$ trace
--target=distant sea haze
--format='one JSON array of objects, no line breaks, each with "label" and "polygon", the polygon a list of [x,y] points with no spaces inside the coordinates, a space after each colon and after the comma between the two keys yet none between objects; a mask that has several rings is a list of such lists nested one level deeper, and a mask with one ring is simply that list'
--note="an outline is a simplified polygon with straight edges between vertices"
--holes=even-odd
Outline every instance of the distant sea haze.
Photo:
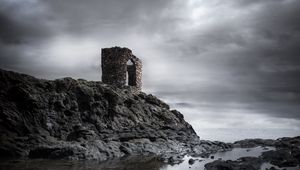
[{"label": "distant sea haze", "polygon": [[192,125],[200,138],[204,140],[221,141],[228,142],[232,142],[245,139],[261,138],[264,139],[277,139],[283,137],[290,137],[299,136],[299,130],[291,129],[248,129],[228,128],[214,128],[208,129],[202,128],[204,129],[199,129],[198,130],[197,125]]},{"label": "distant sea haze", "polygon": [[253,110],[245,108],[234,106],[227,105],[220,109],[220,106],[216,107],[212,104],[208,104],[204,107],[195,104],[187,103],[174,102],[174,100],[169,100],[165,98],[164,100],[170,103],[171,108],[179,110],[184,116],[186,121],[190,123],[200,138],[204,140],[208,140],[229,142],[233,142],[239,140],[253,138],[271,139],[275,139],[283,137],[294,137],[300,135],[300,128],[299,130],[300,121],[296,119],[290,118],[285,118],[277,117],[271,114],[257,113]]}]

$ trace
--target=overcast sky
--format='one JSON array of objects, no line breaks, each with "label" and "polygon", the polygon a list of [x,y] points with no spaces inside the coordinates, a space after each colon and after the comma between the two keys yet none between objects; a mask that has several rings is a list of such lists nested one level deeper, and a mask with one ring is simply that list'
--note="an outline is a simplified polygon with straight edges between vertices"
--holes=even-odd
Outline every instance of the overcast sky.
[{"label": "overcast sky", "polygon": [[102,48],[115,46],[128,47],[143,61],[143,87],[144,91],[158,95],[183,113],[189,122],[193,124],[201,137],[201,129],[208,128],[281,129],[300,130],[300,0],[150,0],[19,0],[0,0],[0,67],[33,75],[40,78],[54,79],[64,77],[84,78],[90,80],[100,80],[101,76],[100,60]]}]

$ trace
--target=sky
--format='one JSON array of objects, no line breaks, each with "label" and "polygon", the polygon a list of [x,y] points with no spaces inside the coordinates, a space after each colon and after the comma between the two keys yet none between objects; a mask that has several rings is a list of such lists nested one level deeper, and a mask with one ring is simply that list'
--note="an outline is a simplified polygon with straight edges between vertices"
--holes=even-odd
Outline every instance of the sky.
[{"label": "sky", "polygon": [[143,60],[143,90],[148,93],[152,93],[158,96],[183,113],[187,121],[192,124],[199,136],[205,139],[228,140],[245,138],[254,137],[271,138],[300,135],[300,0],[162,0],[46,0],[0,0],[0,68],[30,74],[40,78],[54,79],[65,77],[83,78],[89,80],[101,81],[101,48],[117,46],[130,48],[136,56]]}]

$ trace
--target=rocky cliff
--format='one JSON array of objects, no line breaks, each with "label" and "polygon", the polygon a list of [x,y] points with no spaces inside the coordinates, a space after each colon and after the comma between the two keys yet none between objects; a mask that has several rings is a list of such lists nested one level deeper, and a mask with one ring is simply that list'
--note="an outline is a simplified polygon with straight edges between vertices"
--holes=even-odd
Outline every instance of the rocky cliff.
[{"label": "rocky cliff", "polygon": [[171,155],[178,154],[182,155],[187,153],[194,154],[205,154],[222,149],[228,149],[230,146],[224,143],[201,141],[191,126],[184,119],[183,115],[179,112],[175,110],[171,110],[167,104],[150,94],[148,95],[142,92],[137,94],[131,93],[130,89],[118,89],[99,82],[82,80],[83,79],[76,80],[69,78],[58,79],[53,81],[49,80],[38,79],[31,76],[3,70],[0,70],[0,156],[5,158],[12,157],[46,158],[63,159],[95,159],[104,160],[115,157],[119,157],[127,155],[140,155],[153,154],[164,157],[170,160],[174,159]]}]

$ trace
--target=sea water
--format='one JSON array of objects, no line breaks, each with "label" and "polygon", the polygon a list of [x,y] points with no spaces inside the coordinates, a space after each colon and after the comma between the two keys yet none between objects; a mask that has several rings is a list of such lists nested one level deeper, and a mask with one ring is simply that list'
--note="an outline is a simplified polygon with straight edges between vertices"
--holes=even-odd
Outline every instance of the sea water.
[{"label": "sea water", "polygon": [[[94,160],[95,161],[61,160],[46,160],[42,159],[30,160],[18,160],[0,161],[0,170],[58,170],[122,170],[191,170],[195,169],[200,170],[205,170],[204,165],[210,162],[217,160],[236,160],[241,157],[256,157],[261,156],[262,152],[276,149],[272,147],[255,147],[253,148],[234,148],[233,150],[224,152],[220,152],[213,154],[208,158],[185,156],[182,162],[179,164],[170,165],[162,162],[154,156],[144,157],[127,157],[105,161],[102,162]],[[261,168],[263,170],[272,166],[276,167],[278,169],[282,169],[268,163],[264,163]],[[195,160],[195,163],[191,165],[188,162],[191,158]],[[295,167],[293,168],[285,168],[288,170],[296,170],[300,167]]]}]

